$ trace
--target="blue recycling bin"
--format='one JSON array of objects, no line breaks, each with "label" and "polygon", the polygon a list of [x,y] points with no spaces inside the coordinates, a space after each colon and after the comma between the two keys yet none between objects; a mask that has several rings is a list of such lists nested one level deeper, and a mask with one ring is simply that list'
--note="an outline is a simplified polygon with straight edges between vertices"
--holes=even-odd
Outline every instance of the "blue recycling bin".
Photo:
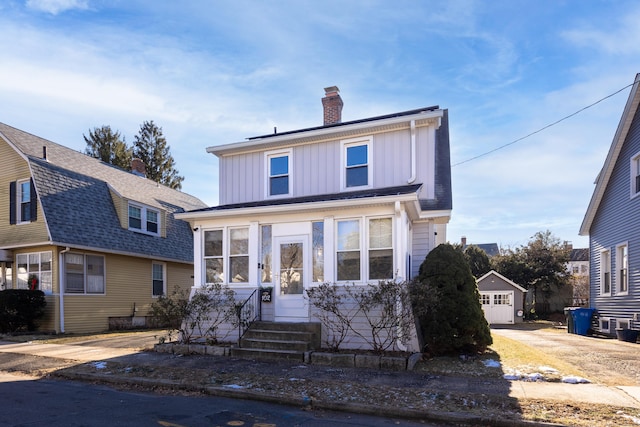
[{"label": "blue recycling bin", "polygon": [[574,333],[577,334],[587,336],[588,332],[591,327],[591,322],[593,314],[596,309],[590,308],[576,308],[570,312],[573,318],[574,328]]}]

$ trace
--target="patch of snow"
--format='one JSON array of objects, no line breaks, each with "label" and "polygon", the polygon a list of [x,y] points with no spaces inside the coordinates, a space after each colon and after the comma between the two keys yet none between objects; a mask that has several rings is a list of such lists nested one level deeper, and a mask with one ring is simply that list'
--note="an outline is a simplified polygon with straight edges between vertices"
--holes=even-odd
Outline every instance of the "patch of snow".
[{"label": "patch of snow", "polygon": [[234,389],[244,389],[245,387],[240,385],[234,384],[230,384],[222,386],[224,387]]},{"label": "patch of snow", "polygon": [[92,365],[94,368],[99,369],[106,369],[107,367],[107,362],[101,361],[97,361],[99,362],[93,362]]},{"label": "patch of snow", "polygon": [[590,381],[584,378],[580,377],[570,376],[565,376],[567,377],[563,377],[561,381],[564,383],[577,384],[590,383]]},{"label": "patch of snow", "polygon": [[625,414],[623,411],[618,411],[617,414],[630,421],[634,423],[635,424],[639,424],[640,426],[640,418],[633,416]]},{"label": "patch of snow", "polygon": [[539,369],[539,370],[546,373],[557,373],[560,372],[556,369],[551,367],[545,366],[541,366],[537,368]]},{"label": "patch of snow", "polygon": [[531,374],[527,374],[524,379],[527,381],[544,381],[544,378],[542,374],[538,373],[529,373]]},{"label": "patch of snow", "polygon": [[516,381],[521,379],[521,378],[520,374],[516,373],[513,373],[509,374],[504,374],[503,377],[506,380],[514,380]]},{"label": "patch of snow", "polygon": [[499,368],[501,365],[501,363],[497,361],[492,359],[488,359],[483,362],[485,366],[486,367],[495,368]]}]

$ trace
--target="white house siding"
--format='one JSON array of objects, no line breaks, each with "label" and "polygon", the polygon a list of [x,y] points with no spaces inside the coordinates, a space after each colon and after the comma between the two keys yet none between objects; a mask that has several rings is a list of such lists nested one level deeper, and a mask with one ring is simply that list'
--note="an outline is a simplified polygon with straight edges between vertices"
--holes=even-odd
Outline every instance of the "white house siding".
[{"label": "white house siding", "polygon": [[412,246],[411,278],[414,278],[418,276],[420,266],[425,259],[427,255],[433,248],[433,230],[430,222],[420,222],[418,223],[414,223],[412,227]]},{"label": "white house siding", "polygon": [[[637,113],[619,156],[590,230],[590,293],[591,307],[596,308],[600,318],[610,318],[610,333],[614,330],[618,319],[626,320],[633,319],[634,314],[640,313],[640,197],[630,198],[631,185],[630,166],[630,159],[640,152],[640,117]],[[626,242],[628,246],[629,290],[628,295],[618,295],[618,278],[616,272],[616,246]],[[611,260],[611,279],[612,292],[610,296],[601,295],[600,258],[601,250],[609,249]]]},{"label": "white house siding", "polygon": [[[293,197],[340,193],[341,180],[341,139],[334,139],[321,143],[296,145],[292,147],[292,167],[291,174]],[[220,205],[266,200],[265,189],[266,176],[265,163],[265,154],[273,149],[224,156],[219,160]],[[373,136],[370,159],[373,174],[371,186],[380,188],[407,185],[411,173],[411,154],[410,133],[409,128],[382,133],[368,134],[364,132],[363,137]],[[415,183],[422,183],[423,187],[420,191],[420,198],[434,198],[433,178],[434,174],[435,130],[434,126],[416,128],[416,158],[422,159],[417,166]]]}]

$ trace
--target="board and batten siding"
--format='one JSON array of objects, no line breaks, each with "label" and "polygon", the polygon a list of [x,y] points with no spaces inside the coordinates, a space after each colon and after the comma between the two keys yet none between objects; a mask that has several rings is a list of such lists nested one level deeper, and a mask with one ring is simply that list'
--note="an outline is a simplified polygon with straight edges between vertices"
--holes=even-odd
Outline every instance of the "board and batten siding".
[{"label": "board and batten siding", "polygon": [[[292,197],[298,197],[337,193],[341,192],[341,139],[292,146],[291,178],[292,182]],[[272,150],[265,150],[221,157],[219,163],[220,205],[264,200],[267,176],[265,168],[265,155]],[[362,134],[363,138],[372,137],[370,160],[372,171],[372,187],[380,188],[406,185],[411,174],[411,154],[410,133],[409,128],[370,135]],[[435,131],[432,125],[416,129],[416,154],[418,162],[416,183],[423,183],[422,198],[433,197]]]},{"label": "board and batten siding", "polygon": [[[590,235],[590,293],[591,307],[596,308],[600,317],[616,319],[632,319],[634,314],[640,314],[640,196],[631,198],[631,190],[632,180],[629,160],[640,152],[640,110],[638,110],[616,163],[600,204],[589,231]],[[628,266],[629,290],[628,295],[618,295],[618,278],[616,272],[616,246],[624,243],[628,244]],[[609,250],[611,261],[611,280],[612,292],[610,296],[601,295],[600,259],[602,250]],[[615,327],[615,319],[610,328]]]},{"label": "board and batten siding", "polygon": [[39,202],[37,209],[37,217],[36,221],[29,223],[11,225],[9,217],[10,204],[9,191],[10,183],[19,180],[25,180],[31,177],[29,166],[26,160],[21,157],[4,139],[0,138],[0,158],[3,162],[3,166],[0,169],[0,202],[0,234],[0,246],[8,247],[15,246],[20,246],[31,243],[41,243],[49,240],[48,233],[45,222],[43,211]]},{"label": "board and batten siding", "polygon": [[432,249],[432,241],[431,237],[433,233],[431,222],[419,222],[412,225],[412,233],[411,278],[414,278],[418,276],[420,266],[421,266],[427,255]]},{"label": "board and batten siding", "polygon": [[[65,312],[65,333],[83,333],[103,331],[107,330],[109,326],[109,317],[122,317],[131,316],[134,312],[134,303],[136,309],[135,316],[147,316],[150,305],[155,299],[152,295],[152,260],[118,255],[106,254],[105,259],[105,294],[96,295],[82,294],[84,295],[64,294]],[[183,288],[187,296],[192,284],[193,265],[166,262],[166,274],[167,294],[171,295],[176,287]]]}]

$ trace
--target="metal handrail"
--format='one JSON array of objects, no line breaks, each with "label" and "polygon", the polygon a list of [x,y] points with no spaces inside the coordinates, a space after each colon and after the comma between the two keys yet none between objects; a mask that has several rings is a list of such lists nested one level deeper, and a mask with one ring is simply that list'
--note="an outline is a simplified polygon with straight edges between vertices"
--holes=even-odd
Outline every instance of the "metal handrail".
[{"label": "metal handrail", "polygon": [[255,289],[249,297],[243,302],[236,305],[236,309],[238,328],[238,347],[241,347],[241,338],[255,320],[261,320],[261,302],[259,289]]}]

